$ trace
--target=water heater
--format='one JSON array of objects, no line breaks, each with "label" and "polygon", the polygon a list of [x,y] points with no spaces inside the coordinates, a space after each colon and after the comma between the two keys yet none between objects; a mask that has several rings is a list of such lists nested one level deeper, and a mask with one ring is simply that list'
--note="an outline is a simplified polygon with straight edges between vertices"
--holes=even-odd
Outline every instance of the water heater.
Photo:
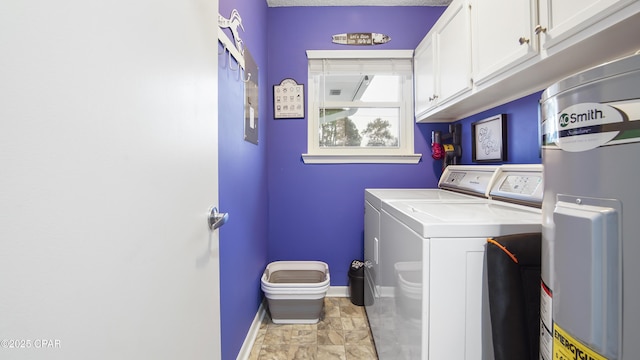
[{"label": "water heater", "polygon": [[546,360],[581,359],[640,360],[640,221],[640,137],[640,55],[633,55],[585,71],[565,79],[546,89],[541,98],[541,125],[545,191],[543,209],[540,358]]}]

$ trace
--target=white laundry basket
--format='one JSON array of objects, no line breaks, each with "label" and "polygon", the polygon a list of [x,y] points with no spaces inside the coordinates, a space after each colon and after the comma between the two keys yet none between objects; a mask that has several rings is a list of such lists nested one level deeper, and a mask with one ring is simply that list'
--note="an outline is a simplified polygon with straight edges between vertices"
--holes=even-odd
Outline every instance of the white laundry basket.
[{"label": "white laundry basket", "polygon": [[318,261],[277,261],[269,264],[263,274],[261,281],[261,287],[266,296],[272,321],[277,324],[313,324],[318,322],[322,311],[325,296],[330,284],[330,277],[328,264]]}]

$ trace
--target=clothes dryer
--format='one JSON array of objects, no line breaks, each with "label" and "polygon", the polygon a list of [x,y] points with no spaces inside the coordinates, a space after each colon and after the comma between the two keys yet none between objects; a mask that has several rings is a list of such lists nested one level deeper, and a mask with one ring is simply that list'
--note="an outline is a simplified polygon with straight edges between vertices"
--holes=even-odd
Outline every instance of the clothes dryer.
[{"label": "clothes dryer", "polygon": [[444,202],[448,203],[469,202],[486,202],[492,185],[499,167],[492,165],[451,165],[445,169],[439,181],[439,187],[435,189],[365,189],[365,213],[364,246],[365,264],[364,295],[366,311],[371,328],[375,329],[374,334],[380,337],[387,337],[386,332],[390,327],[385,318],[379,315],[387,313],[388,301],[393,294],[383,293],[392,289],[396,278],[393,273],[381,273],[380,269],[382,265],[380,257],[380,212],[382,203],[386,201],[401,200],[419,200],[427,202]]},{"label": "clothes dryer", "polygon": [[[518,233],[541,232],[542,169],[540,165],[521,166],[503,165],[497,172],[489,193],[490,198],[479,202],[433,202],[418,200],[392,200],[381,203],[380,237],[380,274],[390,274],[394,279],[391,288],[382,292],[390,295],[378,314],[378,320],[384,327],[371,326],[379,359],[446,359],[457,360],[482,359],[483,349],[482,333],[484,252],[487,238]],[[539,207],[525,206],[534,204]]]}]

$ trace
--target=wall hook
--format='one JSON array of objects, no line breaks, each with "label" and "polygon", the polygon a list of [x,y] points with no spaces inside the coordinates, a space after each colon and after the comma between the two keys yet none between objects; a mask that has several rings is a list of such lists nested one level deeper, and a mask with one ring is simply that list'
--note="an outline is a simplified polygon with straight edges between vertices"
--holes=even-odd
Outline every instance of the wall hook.
[{"label": "wall hook", "polygon": [[244,79],[241,80],[245,83],[248,83],[250,81],[251,77],[252,74],[249,72],[248,71],[246,80]]},{"label": "wall hook", "polygon": [[231,32],[237,49],[242,55],[243,51],[243,43],[240,37],[238,29],[245,30],[242,24],[242,20],[239,13],[237,9],[233,9],[228,19],[218,14],[218,24],[220,28],[228,28]]},{"label": "wall hook", "polygon": [[235,68],[233,68],[231,64],[232,64],[232,56],[230,52],[229,53],[228,58],[227,58],[229,69],[235,71],[240,69],[240,65],[238,62],[238,66]]}]

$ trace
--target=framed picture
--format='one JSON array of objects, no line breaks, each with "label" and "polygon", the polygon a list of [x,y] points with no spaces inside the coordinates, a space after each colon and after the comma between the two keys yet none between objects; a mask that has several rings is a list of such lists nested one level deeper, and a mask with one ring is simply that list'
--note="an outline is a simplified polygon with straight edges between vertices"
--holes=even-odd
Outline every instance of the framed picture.
[{"label": "framed picture", "polygon": [[[244,106],[245,110],[244,135],[244,140],[257,145],[258,143],[258,109],[258,99],[259,91],[258,80],[259,78],[258,67],[247,47],[244,50],[245,74],[241,76],[248,76],[248,80],[244,80],[244,89],[245,97]],[[242,72],[241,67],[237,71]]]},{"label": "framed picture", "polygon": [[304,84],[298,84],[294,79],[288,78],[281,81],[281,83],[273,86],[274,108],[274,118],[277,119],[304,118],[305,109],[304,108],[305,101],[304,96]]},{"label": "framed picture", "polygon": [[507,139],[506,114],[501,114],[473,123],[472,124],[472,161],[477,162],[499,162],[507,160]]}]

